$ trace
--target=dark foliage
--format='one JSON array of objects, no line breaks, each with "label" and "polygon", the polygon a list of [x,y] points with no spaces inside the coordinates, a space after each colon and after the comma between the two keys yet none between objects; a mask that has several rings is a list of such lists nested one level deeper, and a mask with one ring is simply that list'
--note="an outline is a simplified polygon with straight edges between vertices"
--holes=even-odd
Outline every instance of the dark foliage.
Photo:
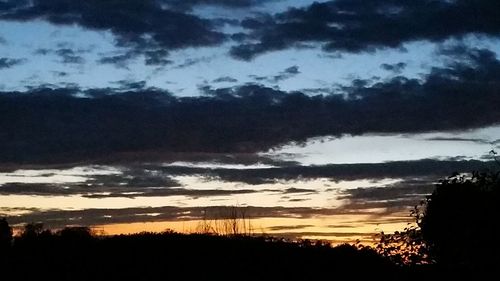
[{"label": "dark foliage", "polygon": [[497,224],[500,216],[500,180],[499,173],[488,172],[490,173],[474,173],[471,178],[459,174],[442,181],[431,196],[427,200],[425,212],[421,222],[422,236],[427,243],[430,253],[439,265],[455,269],[481,271],[493,269],[500,264],[500,247],[497,240],[500,236],[500,229]]},{"label": "dark foliage", "polygon": [[423,200],[411,210],[411,216],[415,219],[415,223],[410,223],[401,231],[397,231],[391,234],[387,234],[382,231],[379,235],[380,239],[376,247],[378,253],[388,258],[397,264],[414,267],[415,266],[431,265],[435,263],[429,252],[427,241],[423,238],[421,229],[423,217],[423,210],[427,201]]},{"label": "dark foliage", "polygon": [[2,252],[9,248],[11,243],[12,237],[13,234],[12,229],[5,218],[0,218],[0,254],[1,256]]},{"label": "dark foliage", "polygon": [[[440,181],[433,193],[412,210],[411,214],[415,219],[415,223],[410,225],[402,231],[391,234],[381,233],[381,238],[377,248],[378,252],[398,264],[404,264],[412,266],[427,264],[435,273],[459,275],[466,274],[472,274],[481,279],[499,272],[498,266],[500,262],[500,246],[497,241],[500,236],[500,229],[498,225],[498,219],[500,215],[500,172],[489,171],[483,172],[474,172],[470,174],[455,174],[448,178]],[[497,154],[492,150],[493,157]]]}]

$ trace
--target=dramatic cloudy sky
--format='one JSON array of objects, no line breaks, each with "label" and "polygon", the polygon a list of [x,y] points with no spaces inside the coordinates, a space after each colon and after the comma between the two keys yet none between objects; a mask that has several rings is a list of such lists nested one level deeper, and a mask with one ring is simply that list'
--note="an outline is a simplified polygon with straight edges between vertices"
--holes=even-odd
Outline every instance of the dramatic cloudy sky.
[{"label": "dramatic cloudy sky", "polygon": [[225,207],[239,206],[253,221],[254,231],[294,237],[326,238],[340,241],[369,240],[373,232],[401,229],[408,221],[408,209],[432,191],[434,182],[454,172],[468,172],[494,166],[488,151],[500,148],[500,3],[496,0],[345,0],[323,1],[295,0],[0,0],[0,215],[8,216],[13,225],[38,220],[53,228],[68,225],[91,225],[110,233],[170,229],[195,232],[201,218],[223,217],[232,212]]}]

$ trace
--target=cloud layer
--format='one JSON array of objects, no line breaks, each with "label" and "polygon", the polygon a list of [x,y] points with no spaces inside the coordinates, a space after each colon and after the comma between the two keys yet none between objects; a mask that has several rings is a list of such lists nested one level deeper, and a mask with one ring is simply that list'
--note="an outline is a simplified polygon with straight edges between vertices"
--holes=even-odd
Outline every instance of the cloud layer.
[{"label": "cloud layer", "polygon": [[[86,29],[102,31],[111,31],[116,37],[116,46],[128,48],[127,53],[120,58],[129,58],[139,55],[144,55],[146,64],[165,64],[163,57],[171,50],[190,47],[211,46],[218,45],[224,41],[225,35],[214,30],[211,22],[200,18],[194,15],[171,9],[162,5],[163,1],[149,0],[140,0],[120,1],[108,0],[104,1],[98,0],[83,1],[61,0],[53,0],[49,1],[41,0],[27,1],[9,0],[0,4],[0,20],[22,21],[43,20],[58,25],[78,25]],[[62,53],[61,56],[67,57],[68,53]]]},{"label": "cloud layer", "polygon": [[448,1],[442,0],[424,0],[420,1],[402,0],[375,0],[371,1],[357,0],[337,0],[323,3],[316,3],[304,8],[293,8],[281,14],[256,17],[247,19],[242,22],[242,26],[248,29],[247,39],[252,42],[240,44],[232,49],[231,53],[234,57],[245,60],[249,60],[262,53],[290,48],[299,47],[311,43],[321,43],[324,50],[331,52],[358,52],[371,51],[382,48],[395,48],[402,47],[403,43],[420,40],[435,41],[442,41],[451,37],[460,37],[470,34],[478,34],[492,36],[500,36],[500,4],[495,0],[479,0],[475,1],[463,0]]},{"label": "cloud layer", "polygon": [[63,88],[57,89],[35,88],[27,92],[0,92],[0,108],[3,114],[0,124],[3,129],[0,137],[1,161],[23,163],[72,161],[111,155],[117,152],[163,151],[168,152],[211,152],[218,153],[257,152],[292,141],[303,141],[310,137],[330,135],[361,134],[370,132],[391,133],[408,133],[438,130],[457,130],[497,124],[500,120],[500,62],[491,51],[480,49],[451,48],[444,50],[455,58],[446,67],[435,68],[422,80],[399,77],[374,84],[371,80],[356,80],[349,86],[340,87],[327,96],[311,96],[296,92],[286,92],[253,84],[230,88],[213,89],[205,87],[206,96],[183,98],[178,98],[163,90],[136,87],[136,83],[122,81],[120,89],[93,89]]},{"label": "cloud layer", "polygon": [[[237,59],[250,60],[260,54],[271,51],[314,45],[321,45],[324,50],[330,52],[360,52],[371,51],[382,48],[400,48],[405,43],[420,40],[439,42],[451,38],[458,38],[471,34],[498,37],[500,33],[500,4],[495,0],[479,0],[475,1],[461,0],[450,1],[442,0],[424,0],[420,1],[398,0],[376,0],[368,2],[360,0],[338,0],[312,4],[305,7],[296,7],[277,14],[270,10],[269,14],[249,13],[247,18],[239,22],[225,18],[212,20],[204,19],[202,14],[193,14],[193,7],[202,6],[216,6],[229,12],[234,8],[249,8],[278,0],[191,0],[187,1],[175,0],[133,0],[129,1],[101,0],[82,1],[60,0],[45,1],[41,0],[28,1],[6,0],[0,4],[0,20],[19,21],[43,20],[58,25],[77,25],[86,29],[112,32],[116,37],[116,45],[127,49],[122,53],[101,58],[102,63],[119,63],[140,55],[144,56],[146,65],[164,65],[171,62],[166,58],[171,50],[204,46],[218,46],[232,38],[238,44],[231,49],[230,54]],[[221,21],[244,28],[244,32],[231,33],[219,30]]]}]

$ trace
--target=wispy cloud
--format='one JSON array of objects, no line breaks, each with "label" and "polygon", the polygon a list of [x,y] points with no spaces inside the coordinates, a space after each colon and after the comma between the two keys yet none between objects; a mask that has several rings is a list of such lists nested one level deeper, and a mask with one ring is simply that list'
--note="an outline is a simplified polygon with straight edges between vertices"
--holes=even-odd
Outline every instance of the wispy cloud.
[{"label": "wispy cloud", "polygon": [[24,59],[18,59],[10,58],[0,57],[0,70],[2,69],[6,69],[11,68],[18,65],[22,64],[28,60]]}]

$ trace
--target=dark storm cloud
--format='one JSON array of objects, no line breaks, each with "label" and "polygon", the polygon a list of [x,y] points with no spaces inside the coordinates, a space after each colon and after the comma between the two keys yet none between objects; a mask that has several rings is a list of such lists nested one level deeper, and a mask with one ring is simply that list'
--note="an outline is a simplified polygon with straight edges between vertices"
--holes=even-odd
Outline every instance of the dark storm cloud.
[{"label": "dark storm cloud", "polygon": [[1,162],[71,161],[105,157],[118,152],[137,152],[153,150],[171,152],[249,153],[266,150],[274,146],[292,141],[301,142],[311,137],[331,135],[374,133],[412,133],[439,130],[460,130],[498,124],[500,120],[500,62],[490,50],[469,49],[464,55],[441,68],[434,68],[424,79],[410,79],[399,76],[387,81],[378,82],[359,80],[336,90],[337,94],[309,96],[299,92],[286,92],[253,84],[236,87],[215,89],[204,87],[205,95],[200,97],[174,97],[170,93],[156,89],[144,89],[118,92],[112,89],[97,89],[83,90],[72,88],[51,89],[36,88],[26,92],[0,92],[0,108],[2,112],[0,142]]},{"label": "dark storm cloud", "polygon": [[224,41],[225,35],[212,29],[211,22],[190,14],[165,8],[159,0],[131,0],[127,1],[105,0],[89,0],[85,1],[59,0],[47,1],[43,0],[21,1],[6,1],[0,8],[0,20],[26,21],[39,19],[60,25],[71,25],[76,24],[87,29],[109,31],[116,35],[116,45],[130,49],[136,55],[145,54],[147,64],[163,64],[168,62],[161,58],[162,53],[157,50],[171,50],[189,47],[210,46],[218,45]]},{"label": "dark storm cloud", "polygon": [[85,62],[84,58],[71,49],[65,48],[61,49],[59,49],[55,51],[56,56],[57,55],[61,58],[61,62],[65,64],[82,64]]},{"label": "dark storm cloud", "polygon": [[17,59],[2,57],[0,57],[0,70],[2,69],[6,69],[11,68],[15,66],[19,65],[25,62],[27,60],[25,59]]},{"label": "dark storm cloud", "polygon": [[395,74],[399,74],[406,68],[407,64],[402,62],[395,64],[385,64],[385,63],[380,66],[383,69],[387,71],[393,72]]},{"label": "dark storm cloud", "polygon": [[496,0],[479,0],[475,1],[465,0],[446,1],[442,0],[423,0],[419,1],[403,0],[337,0],[324,3],[316,3],[304,8],[293,8],[283,13],[274,16],[250,18],[243,21],[242,26],[249,29],[250,33],[247,38],[254,42],[243,43],[230,50],[233,56],[240,59],[249,60],[258,55],[266,52],[296,47],[305,43],[315,42],[322,44],[324,50],[334,52],[354,52],[371,51],[382,48],[399,48],[404,43],[418,40],[441,41],[451,37],[459,37],[469,34],[480,34],[497,37],[500,33],[500,3]]}]

